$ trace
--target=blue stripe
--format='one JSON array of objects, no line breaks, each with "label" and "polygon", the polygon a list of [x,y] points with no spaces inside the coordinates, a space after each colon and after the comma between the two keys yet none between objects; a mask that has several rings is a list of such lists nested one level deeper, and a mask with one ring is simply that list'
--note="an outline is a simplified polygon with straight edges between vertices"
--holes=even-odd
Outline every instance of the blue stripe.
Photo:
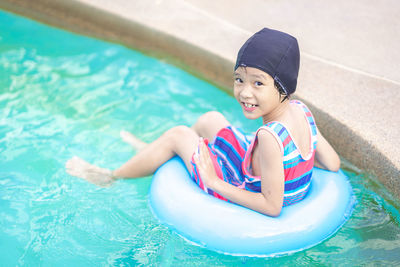
[{"label": "blue stripe", "polygon": [[192,162],[193,168],[193,172],[191,177],[194,182],[199,185],[200,185],[198,180],[199,178],[199,176],[196,165],[193,163]]},{"label": "blue stripe", "polygon": [[286,196],[285,195],[284,200],[289,201],[297,201],[303,198],[307,194],[308,190],[304,190],[306,191],[302,191],[297,194],[290,196]]},{"label": "blue stripe", "polygon": [[286,129],[282,127],[280,131],[278,133],[279,136],[283,135],[282,134],[285,130]]},{"label": "blue stripe", "polygon": [[272,129],[278,136],[279,132],[283,129],[283,127],[280,123],[276,122],[273,124],[273,129]]},{"label": "blue stripe", "polygon": [[242,160],[240,156],[234,148],[227,141],[220,137],[218,137],[215,142],[214,147],[216,149],[222,154],[224,154],[227,159],[236,170],[236,172],[241,174],[242,170],[241,166]]},{"label": "blue stripe", "polygon": [[291,161],[287,160],[289,161],[284,161],[284,169],[289,169],[293,167],[296,167],[302,160],[301,156],[299,156],[295,158]]},{"label": "blue stripe", "polygon": [[225,140],[218,140],[215,144],[215,146],[214,146],[220,153],[225,155],[227,159],[228,159],[237,170],[241,170],[241,164],[242,160],[240,156],[231,144],[226,142]]},{"label": "blue stripe", "polygon": [[[290,140],[290,142],[286,144],[286,146],[284,148],[284,154],[285,156],[296,150],[297,150],[297,149],[293,141],[294,140]],[[282,144],[283,142],[285,140],[282,140]]]},{"label": "blue stripe", "polygon": [[251,142],[251,141],[254,137],[254,135],[247,135],[244,131],[239,128],[229,126],[228,128],[229,128],[235,137],[239,142],[241,147],[245,149],[243,150],[247,150]]},{"label": "blue stripe", "polygon": [[300,192],[311,183],[311,178],[310,181],[301,186],[297,187],[294,189],[290,191],[286,191],[283,193],[287,194],[290,194],[298,192]]},{"label": "blue stripe", "polygon": [[224,177],[224,181],[225,181],[236,186],[240,185],[241,184],[243,179],[237,175],[239,174],[233,171],[227,164],[225,160],[221,159],[222,165],[222,169]]},{"label": "blue stripe", "polygon": [[296,195],[288,197],[285,197],[284,200],[283,206],[287,206],[298,202],[303,199],[306,195],[308,191],[309,190],[302,192]]},{"label": "blue stripe", "polygon": [[287,192],[292,191],[305,184],[309,182],[311,178],[312,174],[312,172],[309,173],[303,176],[299,179],[293,182],[289,181],[290,182],[285,182],[285,190],[283,191]]},{"label": "blue stripe", "polygon": [[300,154],[298,154],[298,155],[294,157],[283,161],[283,163],[285,167],[285,169],[289,168],[296,165],[300,162],[304,161],[304,160]]},{"label": "blue stripe", "polygon": [[222,168],[221,169],[223,173],[224,177],[225,179],[225,177],[229,177],[234,176],[233,172],[228,167],[225,161],[226,160],[223,160],[219,158],[219,160],[221,164]]},{"label": "blue stripe", "polygon": [[221,168],[222,172],[223,170],[224,180],[229,182],[230,183],[236,181],[241,181],[241,177],[238,176],[234,169],[231,168],[228,164],[227,160],[226,160],[223,158],[227,156],[224,153],[219,150],[215,150],[218,154],[218,158]]},{"label": "blue stripe", "polygon": [[288,182],[292,183],[300,180],[304,177],[310,175],[312,175],[312,169],[310,170],[309,171],[302,174],[302,176],[296,178],[289,181]]},{"label": "blue stripe", "polygon": [[216,193],[211,189],[207,188],[207,193],[215,197],[217,196],[213,193]]},{"label": "blue stripe", "polygon": [[282,143],[283,143],[283,142],[289,135],[289,134],[285,127],[279,123],[278,124],[280,129],[277,133]]},{"label": "blue stripe", "polygon": [[259,180],[258,182],[252,183],[246,183],[245,185],[245,189],[253,192],[261,192],[261,183]]}]

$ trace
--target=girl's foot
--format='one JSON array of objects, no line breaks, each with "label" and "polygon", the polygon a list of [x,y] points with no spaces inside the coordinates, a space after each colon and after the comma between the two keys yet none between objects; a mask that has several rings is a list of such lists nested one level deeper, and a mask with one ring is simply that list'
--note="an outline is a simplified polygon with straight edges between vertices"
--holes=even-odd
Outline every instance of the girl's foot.
[{"label": "girl's foot", "polygon": [[91,164],[76,156],[75,156],[66,162],[66,170],[68,174],[84,179],[91,183],[95,184],[102,187],[107,187],[111,185],[114,180],[113,178],[112,171],[107,169],[101,168]]},{"label": "girl's foot", "polygon": [[131,133],[123,130],[120,132],[120,136],[123,140],[125,142],[129,144],[135,149],[140,150],[146,146],[147,145],[146,143],[142,141]]}]

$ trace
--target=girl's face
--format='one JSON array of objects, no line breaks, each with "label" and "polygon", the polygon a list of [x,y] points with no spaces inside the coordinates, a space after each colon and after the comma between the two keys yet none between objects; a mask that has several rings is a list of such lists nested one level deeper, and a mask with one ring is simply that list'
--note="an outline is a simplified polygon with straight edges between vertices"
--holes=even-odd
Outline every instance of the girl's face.
[{"label": "girl's face", "polygon": [[278,113],[281,102],[281,96],[275,86],[273,78],[265,72],[252,67],[238,67],[234,73],[234,96],[240,104],[246,118],[251,119],[255,119],[262,117],[264,122],[268,121]]}]

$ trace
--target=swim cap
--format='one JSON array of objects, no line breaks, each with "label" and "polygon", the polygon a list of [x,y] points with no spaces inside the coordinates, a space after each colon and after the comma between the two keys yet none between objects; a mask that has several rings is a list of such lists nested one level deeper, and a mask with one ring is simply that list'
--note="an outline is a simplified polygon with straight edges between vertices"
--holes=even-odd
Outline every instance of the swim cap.
[{"label": "swim cap", "polygon": [[275,30],[264,28],[249,38],[241,48],[238,53],[235,70],[239,67],[253,67],[268,73],[282,88],[287,95],[294,93],[296,89],[300,58],[300,54],[298,44],[296,38],[288,34]]}]

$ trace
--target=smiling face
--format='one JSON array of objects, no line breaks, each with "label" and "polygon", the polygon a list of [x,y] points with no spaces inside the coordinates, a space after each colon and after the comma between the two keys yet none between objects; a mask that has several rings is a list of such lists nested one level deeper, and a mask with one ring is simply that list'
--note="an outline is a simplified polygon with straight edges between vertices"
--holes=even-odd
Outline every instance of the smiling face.
[{"label": "smiling face", "polygon": [[279,115],[281,107],[288,101],[281,102],[282,97],[274,85],[274,79],[267,73],[258,69],[250,67],[238,67],[234,73],[234,96],[240,104],[246,118],[251,119],[263,118],[264,123],[273,119]]}]

